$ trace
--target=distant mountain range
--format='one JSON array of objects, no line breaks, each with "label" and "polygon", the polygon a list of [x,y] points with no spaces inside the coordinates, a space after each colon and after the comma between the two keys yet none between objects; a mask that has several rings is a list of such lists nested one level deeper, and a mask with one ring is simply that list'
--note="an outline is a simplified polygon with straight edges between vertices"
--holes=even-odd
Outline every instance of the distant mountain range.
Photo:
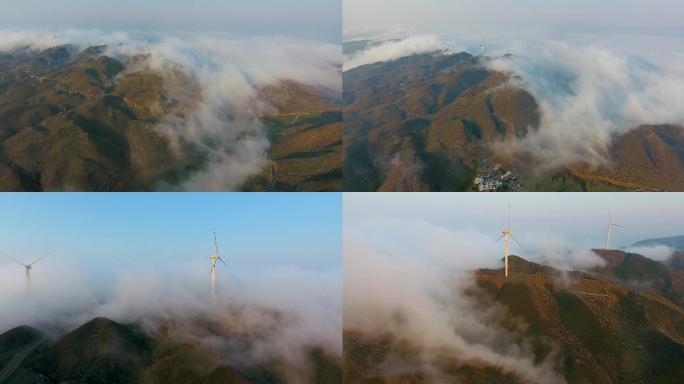
[{"label": "distant mountain range", "polygon": [[[152,70],[148,64],[149,55],[138,55],[125,58],[105,56],[106,48],[94,47],[84,50],[66,45],[37,52],[25,49],[0,54],[0,191],[131,191],[179,188],[190,176],[205,169],[210,159],[207,152],[183,137],[173,144],[154,127],[165,119],[184,120],[202,101],[202,91],[196,80],[177,69]],[[274,115],[262,117],[269,123],[266,134],[271,141],[270,163],[241,189],[274,190],[340,190],[342,185],[341,113],[334,96],[283,78],[281,82],[262,90],[261,96],[278,109]]]},{"label": "distant mountain range", "polygon": [[661,245],[671,247],[674,251],[673,255],[671,256],[669,260],[664,261],[665,264],[672,268],[684,271],[684,236],[676,236],[670,237],[643,240],[638,242],[633,245],[635,247],[644,247]]},{"label": "distant mountain range", "polygon": [[684,190],[684,131],[683,127],[664,125],[642,126],[614,139],[609,152],[610,164],[597,168],[579,164],[541,174],[532,159],[496,151],[495,144],[525,136],[539,129],[540,117],[536,100],[523,89],[504,85],[514,75],[487,69],[482,61],[489,58],[475,57],[466,53],[449,54],[433,53],[412,55],[391,61],[360,66],[344,72],[344,131],[346,154],[344,169],[346,191],[473,191],[474,180],[480,174],[501,168],[511,172],[505,190],[567,191]]},{"label": "distant mountain range", "polygon": [[[484,269],[474,272],[475,284],[467,294],[484,309],[482,322],[489,323],[511,332],[514,342],[531,348],[535,364],[550,361],[554,371],[569,383],[679,383],[684,375],[684,273],[639,255],[616,251],[595,250],[596,254],[606,261],[605,266],[586,272],[563,272],[551,267],[530,262],[515,256],[510,257],[510,276],[506,278],[502,270]],[[442,371],[450,382],[479,383],[525,383],[518,373],[480,361],[465,359],[457,354],[443,356],[433,362],[432,372],[428,372],[419,347],[393,334],[367,334],[361,330],[345,329],[345,372],[349,382],[390,384],[409,383],[431,383],[430,376],[436,371]],[[390,361],[404,361],[404,369],[390,369]],[[501,305],[505,311],[496,311],[493,302]]]},{"label": "distant mountain range", "polygon": [[677,236],[660,238],[648,239],[643,240],[636,243],[632,246],[639,247],[652,246],[659,245],[663,245],[671,247],[678,252],[684,252],[684,235],[680,236]]},{"label": "distant mountain range", "polygon": [[[135,326],[121,324],[105,318],[96,318],[56,340],[49,339],[38,330],[25,326],[14,329],[0,335],[0,384],[23,384],[30,383],[53,384],[81,383],[98,384],[150,383],[249,384],[286,383],[283,372],[288,366],[282,362],[274,362],[268,365],[249,366],[227,363],[228,358],[202,346],[176,341],[167,335],[148,336]],[[312,349],[308,354],[311,370],[310,384],[328,384],[341,383],[341,369],[337,359],[320,350]]]}]

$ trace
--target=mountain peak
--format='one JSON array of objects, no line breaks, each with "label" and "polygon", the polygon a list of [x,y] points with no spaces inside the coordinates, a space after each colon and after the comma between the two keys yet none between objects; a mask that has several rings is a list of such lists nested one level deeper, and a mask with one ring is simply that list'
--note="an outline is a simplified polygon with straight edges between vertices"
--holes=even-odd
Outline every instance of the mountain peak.
[{"label": "mountain peak", "polygon": [[619,264],[624,260],[626,253],[623,251],[618,250],[598,249],[593,249],[592,252],[593,252],[607,262],[610,266],[615,266]]}]

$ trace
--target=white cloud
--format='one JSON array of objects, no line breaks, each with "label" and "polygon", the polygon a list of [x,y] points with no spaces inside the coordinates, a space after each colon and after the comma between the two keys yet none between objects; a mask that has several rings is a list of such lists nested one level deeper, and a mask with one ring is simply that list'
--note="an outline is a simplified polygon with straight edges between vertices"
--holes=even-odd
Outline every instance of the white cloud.
[{"label": "white cloud", "polygon": [[[47,261],[32,271],[33,297],[27,298],[24,293],[23,269],[13,264],[0,263],[0,333],[21,325],[30,325],[56,336],[75,328],[96,317],[106,317],[118,322],[139,324],[151,336],[162,328],[179,341],[192,341],[215,350],[224,362],[250,365],[266,363],[275,359],[283,363],[289,382],[301,382],[310,372],[307,352],[312,348],[320,348],[340,359],[342,354],[341,325],[341,274],[340,270],[316,271],[294,268],[265,269],[261,272],[237,275],[227,271],[220,271],[216,298],[212,299],[209,293],[208,269],[195,265],[175,264],[165,266],[164,272],[150,267],[136,266],[116,273],[112,283],[96,277],[88,280],[86,271],[81,266]],[[215,325],[211,330],[204,325],[208,322]]]},{"label": "white cloud", "polygon": [[[644,124],[684,124],[684,111],[680,107],[684,101],[684,76],[679,72],[670,70],[668,66],[660,66],[636,57],[624,55],[602,46],[590,45],[580,45],[558,41],[543,41],[538,43],[517,45],[514,58],[508,60],[510,69],[521,77],[519,81],[513,81],[513,85],[522,87],[531,92],[539,105],[541,116],[541,125],[537,133],[531,134],[515,143],[513,149],[519,152],[533,154],[545,168],[554,168],[580,163],[595,165],[606,164],[608,148],[616,135],[623,134]],[[502,63],[494,61],[494,65],[500,69]]]},{"label": "white cloud", "polygon": [[652,246],[635,246],[626,248],[625,251],[626,252],[639,254],[655,261],[664,262],[669,260],[675,252],[675,249],[672,247],[664,245],[654,245]]},{"label": "white cloud", "polygon": [[419,35],[417,36],[411,36],[395,40],[386,41],[380,44],[371,46],[364,50],[345,58],[344,69],[346,71],[363,65],[376,63],[390,61],[415,54],[427,53],[437,51],[442,49],[442,42],[434,35]]},{"label": "white cloud", "polygon": [[[171,115],[155,127],[174,142],[183,139],[195,144],[206,152],[211,161],[206,171],[193,175],[181,188],[189,190],[233,190],[239,188],[246,178],[259,172],[266,161],[267,141],[261,120],[265,113],[275,112],[266,100],[259,100],[259,91],[262,87],[274,84],[283,79],[289,79],[320,89],[323,94],[341,95],[341,78],[342,52],[338,44],[334,44],[280,37],[255,37],[235,38],[189,34],[180,36],[147,36],[131,35],[123,32],[103,33],[104,41],[108,45],[107,54],[124,60],[131,56],[143,53],[145,40],[151,40],[149,66],[154,70],[176,69],[185,72],[200,85],[201,102],[181,117]],[[0,51],[10,51],[27,45],[33,49],[43,49],[50,45],[51,35],[16,31],[0,38]],[[73,44],[83,48],[95,44],[99,45],[101,33],[95,30],[70,30],[58,33],[59,44]],[[182,97],[186,89],[168,87],[173,96]]]},{"label": "white cloud", "polygon": [[533,354],[523,346],[516,344],[508,332],[487,320],[487,315],[463,291],[474,284],[472,271],[478,267],[500,266],[500,246],[495,240],[474,231],[453,231],[418,220],[381,218],[375,217],[345,223],[344,272],[344,328],[350,330],[362,331],[371,335],[389,333],[420,348],[419,358],[423,365],[423,370],[430,373],[436,381],[440,374],[433,364],[446,350],[449,356],[480,361],[517,374],[528,382],[549,383],[564,382],[553,370],[549,362],[535,364]]}]

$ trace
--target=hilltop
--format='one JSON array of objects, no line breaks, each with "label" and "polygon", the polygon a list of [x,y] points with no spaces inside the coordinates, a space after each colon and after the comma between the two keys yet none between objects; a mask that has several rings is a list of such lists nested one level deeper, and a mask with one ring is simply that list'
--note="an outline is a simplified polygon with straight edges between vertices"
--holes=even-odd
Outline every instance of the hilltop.
[{"label": "hilltop", "polygon": [[[245,356],[243,362],[228,363],[229,358],[198,344],[179,341],[162,332],[152,335],[146,334],[135,325],[126,325],[104,318],[96,318],[55,340],[49,339],[38,330],[28,327],[15,328],[0,336],[0,384],[23,383],[115,383],[222,383],[247,384],[285,383],[284,371],[289,368],[282,361],[267,365],[248,366],[243,363],[250,358]],[[310,382],[325,384],[341,383],[340,365],[333,357],[319,349],[311,349],[308,356],[312,371]]]},{"label": "hilltop", "polygon": [[614,138],[608,152],[609,163],[599,167],[582,164],[573,164],[557,170],[540,172],[535,159],[502,151],[501,144],[536,132],[540,126],[540,114],[537,101],[531,94],[515,85],[516,75],[487,69],[488,57],[475,57],[466,53],[447,54],[435,52],[404,57],[396,60],[360,66],[344,72],[345,191],[473,191],[476,177],[501,184],[490,186],[499,190],[525,191],[684,190],[684,128],[670,125],[644,125]]},{"label": "hilltop", "polygon": [[[481,311],[483,323],[507,331],[516,345],[532,354],[535,364],[550,363],[559,376],[569,383],[677,383],[684,373],[684,308],[681,299],[684,292],[684,274],[639,255],[615,251],[596,251],[606,262],[605,266],[589,271],[563,271],[514,256],[510,257],[510,276],[506,279],[502,269],[483,269],[474,272],[474,284],[466,293]],[[345,371],[354,383],[429,383],[430,372],[424,363],[410,356],[421,356],[421,347],[391,334],[372,335],[348,328],[345,332]],[[517,373],[480,361],[467,359],[458,354],[441,357],[432,364],[454,382],[521,383],[526,381]],[[403,372],[386,371],[390,361],[403,361],[410,361]]]}]

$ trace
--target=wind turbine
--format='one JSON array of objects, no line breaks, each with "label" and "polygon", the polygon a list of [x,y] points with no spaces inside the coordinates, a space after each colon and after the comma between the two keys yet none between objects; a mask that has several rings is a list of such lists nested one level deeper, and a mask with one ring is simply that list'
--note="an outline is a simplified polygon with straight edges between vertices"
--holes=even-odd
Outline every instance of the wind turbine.
[{"label": "wind turbine", "polygon": [[105,46],[104,39],[104,35],[101,35],[100,44],[101,47],[104,47]]},{"label": "wind turbine", "polygon": [[511,211],[510,202],[508,205],[508,211],[507,226],[502,232],[502,236],[496,241],[504,240],[504,254],[505,272],[505,276],[508,277],[509,273],[509,264],[508,259],[509,257],[510,239],[512,239],[519,245],[521,244],[517,240],[513,235],[510,223]]},{"label": "wind turbine", "polygon": [[216,265],[219,260],[222,263],[227,267],[227,265],[223,259],[220,256],[218,249],[217,241],[216,236],[216,231],[214,228],[214,242],[215,248],[214,252],[210,258],[211,260],[211,293],[213,297],[215,294],[216,272]]},{"label": "wind turbine", "polygon": [[481,51],[481,56],[484,57],[486,52],[486,48],[485,41],[483,40],[480,45]]},{"label": "wind turbine", "polygon": [[55,47],[58,45],[58,38],[56,34],[53,34],[52,37],[51,41],[54,48]]},{"label": "wind turbine", "polygon": [[3,255],[16,263],[21,266],[25,268],[25,291],[27,296],[31,297],[30,278],[30,271],[34,265],[45,258],[51,254],[51,252],[39,258],[28,264],[25,264],[13,257],[3,253]]},{"label": "wind turbine", "polygon": [[145,54],[148,54],[149,50],[149,44],[148,40],[145,40],[144,45],[144,50]]},{"label": "wind turbine", "polygon": [[610,245],[612,230],[613,227],[621,227],[623,226],[613,223],[613,220],[611,212],[609,210],[609,217],[605,233],[606,233],[607,236],[606,241],[606,246],[605,248],[606,250],[610,249]]}]

